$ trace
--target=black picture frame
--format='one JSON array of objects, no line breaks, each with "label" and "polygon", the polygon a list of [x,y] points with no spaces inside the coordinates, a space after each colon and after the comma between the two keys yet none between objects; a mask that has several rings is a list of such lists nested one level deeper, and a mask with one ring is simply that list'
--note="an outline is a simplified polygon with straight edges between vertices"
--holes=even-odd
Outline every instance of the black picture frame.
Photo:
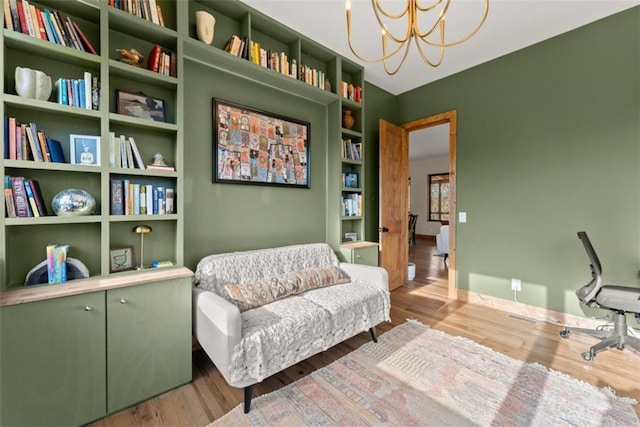
[{"label": "black picture frame", "polygon": [[166,122],[165,111],[165,105],[164,100],[146,95],[141,92],[137,93],[129,92],[118,89],[116,91],[116,110],[118,114],[161,122]]},{"label": "black picture frame", "polygon": [[111,248],[109,257],[110,269],[109,268],[110,273],[125,271],[136,270],[136,265],[135,254],[133,246],[122,246],[124,247]]},{"label": "black picture frame", "polygon": [[213,183],[224,183],[262,185],[295,188],[310,188],[310,123],[304,121],[267,112],[216,98],[213,98]]}]

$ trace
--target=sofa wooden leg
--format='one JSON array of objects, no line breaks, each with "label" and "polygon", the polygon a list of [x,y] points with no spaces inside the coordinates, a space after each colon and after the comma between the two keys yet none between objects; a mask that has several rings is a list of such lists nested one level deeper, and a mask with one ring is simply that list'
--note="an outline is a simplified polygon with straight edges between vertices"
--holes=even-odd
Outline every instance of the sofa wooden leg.
[{"label": "sofa wooden leg", "polygon": [[254,385],[249,385],[251,386],[246,386],[244,389],[244,414],[249,413],[250,409],[252,396],[252,392],[254,387]]},{"label": "sofa wooden leg", "polygon": [[376,332],[375,327],[371,327],[369,330],[369,331],[371,335],[372,340],[376,343],[378,342],[378,340]]}]

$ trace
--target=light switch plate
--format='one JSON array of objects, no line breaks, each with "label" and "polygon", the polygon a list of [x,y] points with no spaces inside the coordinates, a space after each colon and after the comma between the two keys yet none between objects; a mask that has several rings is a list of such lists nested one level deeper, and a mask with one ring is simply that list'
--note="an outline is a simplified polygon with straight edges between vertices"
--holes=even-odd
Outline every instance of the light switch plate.
[{"label": "light switch plate", "polygon": [[467,213],[465,212],[459,212],[459,222],[462,223],[466,223],[467,219]]}]

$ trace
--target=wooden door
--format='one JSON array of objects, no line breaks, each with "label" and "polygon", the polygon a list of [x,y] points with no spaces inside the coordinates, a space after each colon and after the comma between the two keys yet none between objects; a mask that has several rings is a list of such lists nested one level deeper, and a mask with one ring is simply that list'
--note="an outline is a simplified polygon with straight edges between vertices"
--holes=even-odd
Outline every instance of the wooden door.
[{"label": "wooden door", "polygon": [[389,289],[393,290],[405,284],[407,280],[408,264],[408,132],[404,129],[380,119],[379,153],[380,157],[380,225],[380,243],[381,249],[380,264],[389,273]]}]

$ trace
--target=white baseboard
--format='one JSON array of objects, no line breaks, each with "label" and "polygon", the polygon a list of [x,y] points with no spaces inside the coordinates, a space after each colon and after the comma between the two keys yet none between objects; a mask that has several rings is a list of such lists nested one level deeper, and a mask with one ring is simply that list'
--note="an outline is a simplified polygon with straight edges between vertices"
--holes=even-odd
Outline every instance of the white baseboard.
[{"label": "white baseboard", "polygon": [[458,299],[462,301],[485,306],[507,312],[519,317],[534,320],[575,327],[590,328],[594,328],[608,322],[608,319],[603,319],[587,318],[570,314],[559,312],[544,308],[529,305],[465,290],[458,289]]}]

